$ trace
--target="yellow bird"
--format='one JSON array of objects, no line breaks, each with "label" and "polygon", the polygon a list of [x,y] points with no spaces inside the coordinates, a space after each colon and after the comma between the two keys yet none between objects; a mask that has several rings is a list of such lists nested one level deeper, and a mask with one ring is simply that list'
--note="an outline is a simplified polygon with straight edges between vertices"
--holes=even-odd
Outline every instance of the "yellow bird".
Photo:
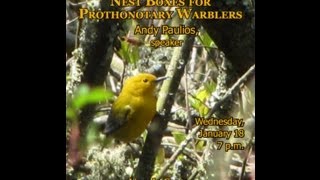
[{"label": "yellow bird", "polygon": [[128,78],[125,82],[122,90],[117,99],[114,103],[112,107],[111,112],[106,122],[104,132],[107,135],[114,137],[114,138],[124,142],[129,142],[140,136],[144,131],[147,127],[149,123],[153,118],[156,112],[156,103],[157,99],[155,95],[155,90],[157,83],[165,79],[165,77],[156,78],[154,75],[146,73],[142,73],[135,76]]}]

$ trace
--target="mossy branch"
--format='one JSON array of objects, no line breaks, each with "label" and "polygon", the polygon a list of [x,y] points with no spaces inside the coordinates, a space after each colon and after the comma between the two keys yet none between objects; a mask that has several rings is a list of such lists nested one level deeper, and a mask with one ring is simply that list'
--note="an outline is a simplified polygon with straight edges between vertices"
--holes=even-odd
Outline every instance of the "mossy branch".
[{"label": "mossy branch", "polygon": [[[116,43],[119,30],[119,20],[100,20],[84,19],[79,40],[80,40],[79,49],[79,58],[78,63],[80,64],[83,71],[83,76],[80,82],[87,84],[92,87],[99,86],[103,85],[108,72],[113,55],[114,49],[114,44]],[[82,131],[81,135],[86,134],[86,129],[90,121],[93,117],[95,110],[95,105],[87,105],[81,110],[80,117],[80,127]],[[106,0],[102,0],[97,4],[91,3],[93,4],[88,3],[88,8],[92,10],[100,10],[104,11],[111,10],[115,10],[115,7],[110,7],[109,4],[111,3]]]},{"label": "mossy branch", "polygon": [[180,81],[183,75],[185,66],[190,58],[189,58],[193,43],[194,43],[195,36],[181,35],[178,40],[184,40],[183,46],[175,48],[173,54],[170,65],[167,72],[166,76],[171,78],[164,81],[159,94],[157,105],[157,111],[161,114],[156,116],[150,126],[144,147],[139,162],[136,175],[138,179],[150,179],[153,172],[155,159],[160,145],[164,130],[166,129],[174,99],[174,97],[178,89]]}]

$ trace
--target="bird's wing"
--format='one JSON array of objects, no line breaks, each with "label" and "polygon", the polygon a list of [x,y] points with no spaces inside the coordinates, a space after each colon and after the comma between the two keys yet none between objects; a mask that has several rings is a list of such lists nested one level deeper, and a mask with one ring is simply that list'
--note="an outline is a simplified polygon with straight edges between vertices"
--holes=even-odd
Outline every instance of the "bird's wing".
[{"label": "bird's wing", "polygon": [[110,135],[111,134],[117,130],[126,123],[127,123],[129,119],[129,114],[132,112],[132,108],[128,105],[121,110],[123,112],[113,112],[112,110],[107,121],[106,122],[104,132],[106,135]]}]

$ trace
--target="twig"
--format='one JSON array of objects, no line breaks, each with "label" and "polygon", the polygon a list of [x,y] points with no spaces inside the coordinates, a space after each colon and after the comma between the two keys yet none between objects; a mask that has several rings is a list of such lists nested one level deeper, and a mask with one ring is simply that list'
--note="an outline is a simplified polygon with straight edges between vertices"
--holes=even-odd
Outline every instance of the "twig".
[{"label": "twig", "polygon": [[191,128],[192,130],[192,123],[190,109],[189,105],[188,90],[188,72],[187,74],[188,65],[186,65],[185,70],[185,93],[186,109],[187,116],[186,131],[186,135]]},{"label": "twig", "polygon": [[212,70],[210,68],[205,75],[205,77],[203,81],[206,82],[208,81],[209,77],[210,74]]},{"label": "twig", "polygon": [[[121,76],[115,71],[111,68],[109,69],[109,73],[113,76],[119,81],[121,80]],[[112,66],[112,65],[111,64],[111,66]]]},{"label": "twig", "polygon": [[87,2],[80,2],[74,3],[70,1],[69,0],[69,4],[73,6],[77,6],[80,7],[84,4],[87,4]]},{"label": "twig", "polygon": [[70,65],[71,61],[75,60],[74,59],[74,56],[73,56],[67,60],[66,64],[66,68],[68,68]]},{"label": "twig", "polygon": [[168,122],[168,126],[167,127],[172,129],[173,130],[179,130],[185,132],[182,130],[185,130],[185,126],[180,125],[174,122]]},{"label": "twig", "polygon": [[114,81],[111,76],[107,77],[109,78],[110,85],[113,92],[116,93],[117,93],[117,90],[116,85]]},{"label": "twig", "polygon": [[[237,81],[225,94],[212,108],[205,118],[207,119],[207,118],[211,117],[216,110],[228,99],[231,98],[232,94],[236,92],[235,91],[239,89],[239,86],[247,80],[250,76],[254,74],[255,70],[255,65],[254,65],[249,68],[249,69],[242,77],[237,80]],[[177,158],[178,156],[188,144],[196,134],[203,126],[201,125],[202,126],[198,126],[192,130],[192,131],[180,145],[179,147],[171,157],[165,165],[160,171],[158,177],[157,175],[157,179],[160,179]]]},{"label": "twig", "polygon": [[[193,45],[193,47],[198,48],[204,48],[215,49],[219,49],[216,47],[207,46],[201,45]],[[199,39],[201,42],[202,44],[203,42],[201,38],[200,37]]]},{"label": "twig", "polygon": [[249,156],[250,155],[252,150],[252,146],[250,146],[249,149],[249,151],[247,155],[243,161],[241,171],[241,175],[239,176],[239,180],[243,180],[244,178],[245,170],[247,162],[247,160]]},{"label": "twig", "polygon": [[124,61],[124,66],[121,77],[120,85],[120,89],[122,89],[124,80],[125,72],[127,64],[127,61]]},{"label": "twig", "polygon": [[197,176],[199,172],[200,171],[196,169],[191,175],[188,179],[188,180],[192,180],[195,179],[196,175]]},{"label": "twig", "polygon": [[67,24],[65,25],[68,25],[73,22],[79,19],[78,18],[78,17],[73,18],[75,19],[69,20],[65,23]]},{"label": "twig", "polygon": [[248,146],[249,146],[248,149],[249,149],[248,153],[243,161],[241,172],[241,176],[240,174],[239,179],[240,180],[244,179],[245,169],[247,162],[248,159],[252,151],[252,140],[253,136],[252,134],[251,140]]},{"label": "twig", "polygon": [[[189,153],[194,155],[196,157],[197,161],[201,162],[199,161],[201,161],[201,157],[194,151],[188,148],[185,148],[184,150]],[[161,145],[166,146],[170,146],[177,147],[178,149],[179,145],[171,143],[161,143]]]},{"label": "twig", "polygon": [[79,40],[80,32],[82,24],[82,20],[78,20],[77,25],[76,33],[75,40],[75,49],[79,47]]}]

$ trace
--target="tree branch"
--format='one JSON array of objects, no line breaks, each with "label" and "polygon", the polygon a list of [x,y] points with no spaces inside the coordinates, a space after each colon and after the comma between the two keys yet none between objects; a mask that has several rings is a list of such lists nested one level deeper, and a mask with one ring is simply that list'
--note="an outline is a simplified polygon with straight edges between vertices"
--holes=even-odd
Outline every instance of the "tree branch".
[{"label": "tree branch", "polygon": [[[171,78],[164,81],[160,91],[159,96],[157,103],[157,111],[162,115],[157,115],[154,119],[150,126],[144,147],[139,162],[136,175],[139,179],[145,179],[149,180],[151,177],[153,172],[155,159],[156,156],[161,143],[162,136],[164,131],[167,127],[171,110],[174,100],[174,96],[178,89],[181,78],[184,72],[184,69],[189,59],[190,53],[194,42],[195,36],[181,35],[178,40],[184,40],[182,47],[175,48],[173,54],[170,65],[167,72],[166,76]],[[191,24],[190,20],[187,24]]]},{"label": "tree branch", "polygon": [[[80,63],[83,71],[83,76],[80,82],[87,84],[92,87],[98,86],[102,86],[104,82],[108,72],[113,55],[114,49],[114,44],[117,40],[119,26],[120,20],[99,20],[84,19],[82,28],[81,26],[81,31],[78,52],[79,50],[79,58],[78,63]],[[80,118],[80,123],[81,135],[84,135],[89,122],[92,120],[95,110],[95,105],[88,105],[81,109]],[[88,9],[98,10],[98,9],[103,11],[108,10],[115,10],[117,7],[110,7],[110,3],[106,0],[102,0],[99,4],[95,5],[88,5]]]}]

